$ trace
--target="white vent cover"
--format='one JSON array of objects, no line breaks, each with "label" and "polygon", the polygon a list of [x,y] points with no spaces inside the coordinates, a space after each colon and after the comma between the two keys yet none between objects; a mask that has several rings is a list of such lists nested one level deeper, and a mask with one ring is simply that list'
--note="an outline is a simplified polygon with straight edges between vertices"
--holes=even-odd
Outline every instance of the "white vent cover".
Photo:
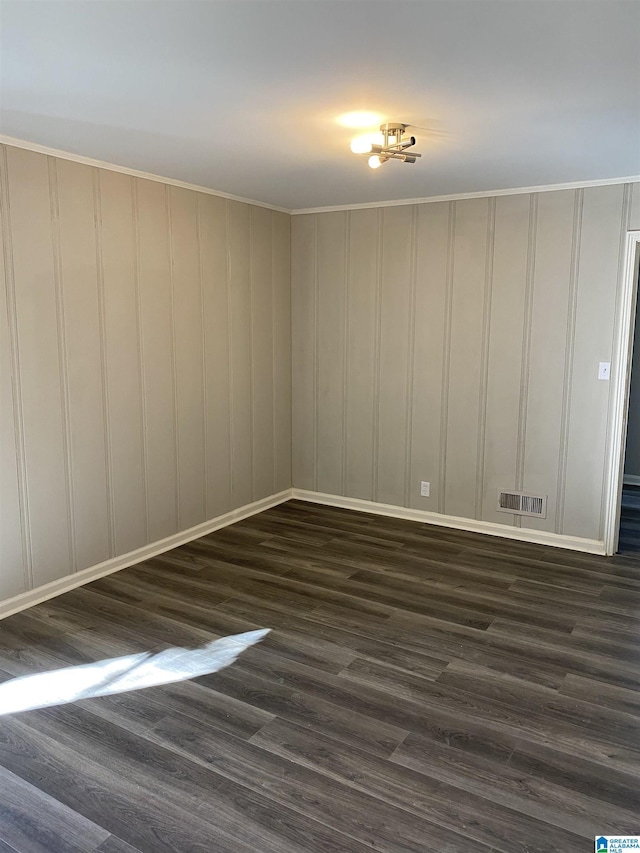
[{"label": "white vent cover", "polygon": [[517,491],[498,491],[497,511],[524,516],[532,516],[542,518],[546,518],[547,510],[547,496],[537,496]]}]

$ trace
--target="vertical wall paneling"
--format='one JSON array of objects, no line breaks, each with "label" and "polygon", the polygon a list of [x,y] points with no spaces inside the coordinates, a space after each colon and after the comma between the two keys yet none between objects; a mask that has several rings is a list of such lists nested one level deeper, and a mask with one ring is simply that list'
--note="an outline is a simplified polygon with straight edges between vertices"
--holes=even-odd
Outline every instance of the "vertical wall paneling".
[{"label": "vertical wall paneling", "polygon": [[232,459],[229,316],[230,312],[227,266],[226,202],[220,198],[202,194],[198,196],[200,235],[199,239],[202,286],[204,352],[205,449],[206,515],[211,518],[228,511],[232,506]]},{"label": "vertical wall paneling", "polygon": [[139,277],[145,405],[145,433],[149,519],[149,535],[152,542],[178,530],[178,513],[176,461],[177,455],[176,439],[173,334],[169,231],[166,198],[167,188],[160,183],[136,179],[139,252]]},{"label": "vertical wall paneling", "polygon": [[192,191],[171,187],[169,193],[171,216],[171,247],[173,282],[173,303],[175,354],[178,478],[179,486],[179,529],[191,527],[206,519],[205,471],[205,427],[203,357],[203,329],[198,210],[198,195]]},{"label": "vertical wall paneling", "polygon": [[58,354],[58,367],[62,396],[62,430],[66,493],[68,537],[70,548],[71,571],[76,571],[78,567],[76,548],[74,517],[74,496],[73,459],[71,451],[70,399],[65,314],[65,302],[63,292],[60,227],[56,162],[52,156],[47,158],[53,262],[53,279],[55,294]]},{"label": "vertical wall paneling", "polygon": [[[640,228],[640,191],[636,185],[299,216],[295,217],[3,146],[0,183],[3,266],[0,272],[1,600],[141,546],[291,485],[355,497],[599,539],[607,446],[609,385],[596,379],[598,362],[610,360],[625,230]],[[496,491],[510,486],[549,495],[547,520],[517,519],[495,511]],[[422,478],[431,481],[431,498],[418,495]]]},{"label": "vertical wall paneling", "polygon": [[374,368],[373,395],[373,435],[371,464],[372,468],[372,499],[378,501],[378,491],[380,428],[380,383],[382,308],[382,281],[384,245],[383,241],[384,223],[384,209],[377,209],[377,232],[375,244],[376,257],[375,262],[375,313],[374,336],[374,356],[373,360]]},{"label": "vertical wall paneling", "polygon": [[[416,286],[413,319],[413,348],[411,425],[411,467],[408,478],[409,506],[420,509],[438,511],[440,494],[441,394],[446,322],[447,280],[450,228],[450,204],[426,204],[416,206]],[[419,484],[422,479],[431,483],[430,496],[421,498]]]},{"label": "vertical wall paneling", "polygon": [[15,313],[11,243],[8,219],[4,151],[0,149],[0,229],[3,236],[4,252],[0,262],[0,599],[16,595],[26,590],[30,585],[28,554],[28,542],[23,491],[24,485],[22,427],[20,408],[19,367],[18,363],[15,330]]},{"label": "vertical wall paneling", "polygon": [[110,546],[111,524],[105,432],[106,413],[104,395],[95,221],[93,171],[90,167],[64,160],[51,159],[51,165],[55,176],[60,283],[61,292],[66,384],[68,399],[69,451],[73,515],[72,519],[77,569],[83,569],[112,557]]},{"label": "vertical wall paneling", "polygon": [[291,259],[292,323],[292,351],[295,355],[292,359],[292,478],[298,489],[315,489],[314,466],[315,406],[315,339],[317,334],[315,308],[315,282],[316,248],[315,215],[302,215],[293,217],[291,238],[296,247]]},{"label": "vertical wall paneling", "polygon": [[410,289],[409,300],[409,313],[407,334],[408,346],[408,353],[406,371],[406,386],[407,408],[405,423],[405,464],[404,483],[405,489],[404,502],[405,506],[411,506],[411,496],[415,491],[412,473],[412,451],[413,445],[412,436],[413,422],[415,345],[416,327],[417,281],[417,232],[418,206],[412,206],[411,214],[410,258],[409,285]]},{"label": "vertical wall paneling", "polygon": [[106,316],[104,278],[103,239],[101,213],[101,200],[100,173],[98,169],[92,168],[92,180],[96,258],[96,268],[98,299],[98,307],[100,378],[103,401],[103,415],[102,420],[104,451],[106,498],[106,520],[108,536],[108,551],[111,556],[116,554],[115,531],[115,500],[112,477],[113,471],[111,435],[109,427],[111,422],[106,347]]},{"label": "vertical wall paneling", "polygon": [[145,540],[149,541],[150,517],[149,479],[148,474],[150,465],[149,458],[149,446],[147,440],[147,425],[148,421],[147,402],[147,395],[145,385],[145,372],[143,306],[141,279],[141,251],[138,180],[132,179],[132,208],[134,224],[133,234],[134,240],[134,258],[135,262],[134,275],[136,298],[136,315],[140,389],[141,433],[143,460],[144,523],[145,527]]},{"label": "vertical wall paneling", "polygon": [[351,331],[349,309],[349,295],[351,228],[351,211],[346,211],[346,218],[344,240],[344,266],[343,289],[343,303],[342,307],[343,319],[342,366],[342,431],[341,448],[342,452],[341,465],[341,485],[340,494],[346,494],[347,461],[347,427],[348,419],[347,415],[349,391],[348,386],[348,363],[347,354]]},{"label": "vertical wall paneling", "polygon": [[476,482],[475,517],[482,518],[482,503],[484,486],[485,470],[486,423],[487,409],[487,393],[489,362],[490,335],[491,327],[490,322],[492,306],[493,270],[494,262],[495,240],[496,198],[491,198],[488,202],[489,207],[487,223],[484,293],[482,327],[482,343],[480,367],[480,379],[479,402]]},{"label": "vertical wall paneling", "polygon": [[9,209],[15,280],[15,300],[18,350],[23,411],[26,488],[31,536],[33,585],[38,586],[68,574],[73,569],[69,533],[69,510],[66,475],[63,406],[58,343],[57,312],[54,272],[48,165],[43,155],[7,147]]},{"label": "vertical wall paneling", "polygon": [[323,285],[316,290],[318,343],[317,348],[317,429],[316,452],[317,489],[322,492],[340,494],[343,486],[343,420],[344,364],[345,258],[346,212],[336,212],[317,217],[317,278]]},{"label": "vertical wall paneling", "polygon": [[227,201],[230,303],[231,313],[230,326],[231,330],[232,420],[233,443],[232,450],[233,482],[233,505],[241,505],[251,502],[253,497],[252,372],[250,249],[250,210],[248,205],[233,201]]},{"label": "vertical wall paneling", "polygon": [[[531,353],[531,321],[533,305],[533,291],[535,267],[535,250],[537,234],[538,208],[538,195],[533,193],[530,197],[530,208],[527,256],[527,277],[523,328],[521,378],[520,399],[518,417],[518,433],[516,467],[516,489],[522,491],[524,480],[527,416],[528,394]],[[514,527],[522,527],[522,516],[515,516],[513,520]]]},{"label": "vertical wall paneling", "polygon": [[493,274],[487,371],[482,519],[504,524],[511,521],[509,515],[496,511],[497,493],[499,489],[513,489],[517,487],[517,466],[520,396],[523,383],[523,342],[527,299],[527,269],[529,234],[530,200],[529,195],[515,195],[496,198]]},{"label": "vertical wall paneling", "polygon": [[[336,213],[294,217],[292,242],[294,365],[293,398],[294,486],[314,489],[313,464],[308,452],[318,434],[318,470],[331,486],[344,459],[344,491],[347,496],[384,502],[594,539],[601,537],[599,519],[607,440],[608,385],[592,379],[590,362],[610,359],[619,270],[614,264],[628,224],[621,199],[633,199],[630,188],[608,187],[418,205],[413,241],[410,206],[351,211],[341,234]],[[520,518],[496,511],[497,490],[513,488],[549,495],[548,519]],[[330,351],[338,365],[343,348],[343,396],[325,394],[324,378],[316,395],[314,381],[326,373],[322,360]],[[317,250],[316,237],[326,232],[334,239],[328,262]],[[328,308],[323,301],[341,279],[346,281],[346,302],[340,303],[341,290]],[[423,479],[431,482],[431,497],[421,499],[418,485]],[[326,423],[343,420],[325,435]],[[347,258],[340,258],[340,245],[346,245]],[[331,322],[319,317],[332,309]],[[316,375],[316,352],[322,365]]]},{"label": "vertical wall paneling", "polygon": [[381,286],[381,316],[380,333],[377,471],[377,501],[403,506],[405,498],[406,441],[407,437],[406,421],[408,416],[407,383],[406,379],[410,354],[408,338],[411,298],[412,206],[385,208],[384,215]]},{"label": "vertical wall paneling", "polygon": [[448,207],[449,218],[448,229],[446,277],[444,282],[445,302],[443,353],[441,384],[440,415],[440,438],[438,476],[438,511],[444,513],[445,509],[446,487],[446,467],[447,455],[450,375],[451,361],[451,343],[453,308],[453,297],[455,246],[454,242],[455,234],[456,210],[455,202],[449,202]]},{"label": "vertical wall paneling", "polygon": [[111,466],[111,488],[113,496],[114,554],[126,553],[148,542],[146,522],[145,469],[144,465],[141,366],[138,335],[139,329],[136,248],[133,188],[133,178],[115,172],[98,170],[99,225],[104,306],[105,363],[108,404],[108,438]]},{"label": "vertical wall paneling", "polygon": [[6,146],[0,146],[0,223],[2,238],[0,291],[0,601],[118,557],[291,486],[291,306],[290,217],[261,208]]},{"label": "vertical wall paneling", "polygon": [[170,376],[172,381],[173,401],[174,452],[174,469],[176,520],[177,529],[181,529],[181,505],[180,493],[181,487],[179,425],[180,416],[178,404],[177,350],[176,333],[176,286],[174,268],[173,214],[171,205],[172,187],[168,185],[165,188],[164,198],[167,236],[166,234],[166,247],[168,252],[170,321],[169,323],[171,336],[170,343],[170,361],[171,367]]},{"label": "vertical wall paneling", "polygon": [[558,463],[558,482],[557,486],[555,530],[559,533],[563,528],[563,522],[566,476],[567,445],[573,378],[575,332],[578,290],[578,275],[582,221],[583,197],[583,190],[577,190],[575,196],[573,230],[571,248],[571,261],[567,315],[567,331],[564,367],[564,383],[560,429],[560,443]]},{"label": "vertical wall paneling", "polygon": [[[533,193],[530,197],[529,224],[527,247],[527,266],[525,294],[524,317],[522,331],[522,349],[520,396],[518,414],[518,430],[515,485],[517,490],[522,491],[524,480],[527,416],[528,395],[531,355],[531,325],[533,305],[533,287],[534,283],[538,212],[538,195]],[[514,518],[514,526],[521,526],[521,516]]]},{"label": "vertical wall paneling", "polygon": [[272,271],[273,305],[272,321],[273,337],[273,352],[274,418],[273,422],[274,444],[273,448],[274,464],[274,477],[273,492],[277,493],[291,486],[291,434],[292,412],[291,386],[292,366],[291,337],[291,287],[290,216],[273,211],[271,217],[272,229]]},{"label": "vertical wall paneling", "polygon": [[[610,361],[616,304],[611,297],[612,284],[618,278],[620,237],[624,227],[623,185],[584,189],[575,326],[574,359],[571,381],[572,386],[571,403],[567,429],[563,526],[577,536],[588,536],[599,530],[600,522],[606,449],[607,417],[610,383],[598,380],[598,365],[600,361]],[[585,464],[585,459],[591,459],[591,464]]]},{"label": "vertical wall paneling", "polygon": [[274,364],[273,331],[272,232],[271,224],[272,212],[261,207],[251,207],[251,245],[250,249],[251,265],[251,339],[252,354],[253,480],[253,499],[260,499],[273,493],[274,475]]},{"label": "vertical wall paneling", "polygon": [[319,400],[320,393],[319,384],[319,281],[318,258],[319,254],[318,247],[318,217],[314,216],[313,222],[314,230],[314,256],[312,295],[313,314],[314,320],[312,342],[313,340],[313,375],[312,384],[313,396],[312,453],[313,486],[317,491],[318,485],[318,440]]},{"label": "vertical wall paneling", "polygon": [[[27,587],[25,556],[23,550],[19,487],[18,480],[18,452],[15,426],[11,363],[9,344],[9,328],[6,304],[4,282],[0,280],[0,567],[0,598],[7,598],[25,591]],[[0,279],[4,278],[0,266]]]},{"label": "vertical wall paneling", "polygon": [[487,198],[456,202],[456,213],[454,243],[453,290],[448,403],[445,502],[445,513],[472,518],[476,515],[476,492],[478,461],[478,430],[481,411],[480,400],[482,383],[483,323],[486,288],[487,237],[489,206]]},{"label": "vertical wall paneling", "polygon": [[559,472],[558,467],[561,439],[562,412],[565,383],[564,371],[566,355],[570,297],[576,195],[574,191],[540,193],[538,201],[537,231],[531,329],[531,349],[529,373],[523,488],[531,493],[548,495],[547,519],[527,518],[524,526],[554,531],[556,524],[556,504]]},{"label": "vertical wall paneling", "polygon": [[375,381],[376,302],[378,219],[379,213],[374,208],[350,211],[347,281],[347,303],[346,310],[349,320],[349,332],[346,343],[345,362],[347,398],[345,402],[345,494],[370,501],[373,496],[372,460],[374,455],[373,438],[374,387]]}]

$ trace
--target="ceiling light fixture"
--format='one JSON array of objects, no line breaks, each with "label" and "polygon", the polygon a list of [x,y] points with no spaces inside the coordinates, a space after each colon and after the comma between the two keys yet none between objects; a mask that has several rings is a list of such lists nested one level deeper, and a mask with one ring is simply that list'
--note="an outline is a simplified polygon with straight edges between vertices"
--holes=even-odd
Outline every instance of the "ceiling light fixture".
[{"label": "ceiling light fixture", "polygon": [[359,154],[369,154],[368,164],[371,168],[376,169],[389,160],[393,159],[408,163],[415,163],[420,154],[416,152],[406,153],[407,149],[415,145],[416,140],[414,136],[403,139],[404,134],[408,125],[400,123],[386,123],[380,126],[380,131],[382,135],[382,144],[374,143],[370,135],[359,136],[353,139],[350,146],[352,152]]}]

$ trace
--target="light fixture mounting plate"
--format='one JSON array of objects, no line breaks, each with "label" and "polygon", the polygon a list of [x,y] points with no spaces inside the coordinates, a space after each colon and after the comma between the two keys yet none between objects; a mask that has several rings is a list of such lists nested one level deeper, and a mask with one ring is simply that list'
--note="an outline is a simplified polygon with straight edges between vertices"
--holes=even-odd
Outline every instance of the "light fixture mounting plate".
[{"label": "light fixture mounting plate", "polygon": [[380,130],[383,132],[387,132],[390,136],[396,136],[398,130],[402,134],[406,129],[409,125],[402,123],[385,123],[380,126]]}]

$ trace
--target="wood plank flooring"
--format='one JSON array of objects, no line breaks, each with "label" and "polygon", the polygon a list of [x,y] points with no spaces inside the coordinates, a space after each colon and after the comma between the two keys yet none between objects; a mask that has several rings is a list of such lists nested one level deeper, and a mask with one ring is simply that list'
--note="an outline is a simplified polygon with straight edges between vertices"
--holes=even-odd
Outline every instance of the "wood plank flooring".
[{"label": "wood plank flooring", "polygon": [[221,637],[267,626],[272,632],[225,670],[191,681],[0,717],[0,853],[372,853],[473,853],[582,853],[593,850],[594,835],[640,833],[640,737],[640,553],[602,558],[293,501],[0,622],[0,680],[174,645],[196,647]]},{"label": "wood plank flooring", "polygon": [[624,485],[622,495],[621,514],[619,544],[619,551],[622,553],[629,553],[640,552],[640,486]]}]

